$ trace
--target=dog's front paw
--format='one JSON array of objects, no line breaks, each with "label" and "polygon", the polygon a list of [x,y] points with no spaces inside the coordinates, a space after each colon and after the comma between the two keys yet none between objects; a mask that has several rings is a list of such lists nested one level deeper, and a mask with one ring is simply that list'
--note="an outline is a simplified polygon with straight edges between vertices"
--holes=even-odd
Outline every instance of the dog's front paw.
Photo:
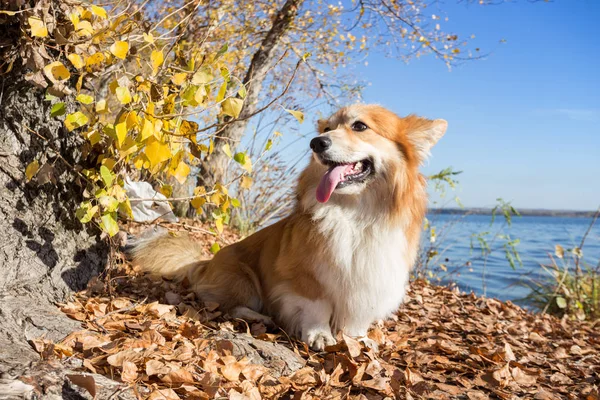
[{"label": "dog's front paw", "polygon": [[303,339],[309,346],[309,347],[315,351],[323,351],[325,347],[334,345],[337,343],[335,339],[329,330],[323,329],[311,329],[304,335]]}]

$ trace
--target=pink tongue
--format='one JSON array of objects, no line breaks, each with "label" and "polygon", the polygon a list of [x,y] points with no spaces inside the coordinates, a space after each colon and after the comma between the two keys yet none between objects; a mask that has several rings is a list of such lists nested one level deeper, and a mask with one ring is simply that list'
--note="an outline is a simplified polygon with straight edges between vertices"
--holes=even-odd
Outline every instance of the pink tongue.
[{"label": "pink tongue", "polygon": [[326,203],[330,198],[338,183],[343,180],[344,172],[348,169],[352,169],[354,165],[342,165],[338,166],[335,166],[331,168],[325,173],[320,182],[317,189],[316,194],[316,200],[322,203]]}]

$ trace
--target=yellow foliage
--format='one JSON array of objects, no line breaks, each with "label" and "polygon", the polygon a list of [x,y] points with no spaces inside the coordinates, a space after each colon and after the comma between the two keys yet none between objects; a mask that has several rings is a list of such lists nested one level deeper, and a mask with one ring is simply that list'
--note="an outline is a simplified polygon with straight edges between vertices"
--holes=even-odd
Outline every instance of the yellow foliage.
[{"label": "yellow foliage", "polygon": [[157,74],[160,67],[163,64],[164,58],[162,51],[158,50],[154,50],[151,54],[151,63],[153,70],[153,75]]},{"label": "yellow foliage", "polygon": [[35,160],[29,164],[26,168],[25,174],[26,174],[27,181],[30,181],[35,175],[38,172],[39,168],[39,161]]},{"label": "yellow foliage", "polygon": [[38,18],[34,17],[29,17],[28,20],[30,27],[31,31],[31,35],[35,37],[47,37],[48,35],[48,31],[46,26],[42,20]]},{"label": "yellow foliage", "polygon": [[148,140],[146,145],[144,149],[144,152],[150,163],[151,168],[152,168],[165,161],[171,158],[172,154],[170,148],[168,144],[163,143],[156,139],[152,138]]},{"label": "yellow foliage", "polygon": [[132,97],[130,92],[128,88],[120,86],[116,88],[115,93],[120,103],[124,105],[128,104],[132,101]]},{"label": "yellow foliage", "polygon": [[116,41],[116,42],[112,44],[110,48],[110,52],[115,56],[120,59],[125,59],[128,53],[129,49],[129,45],[127,42],[121,41]]},{"label": "yellow foliage", "polygon": [[54,82],[69,79],[71,75],[68,69],[60,61],[56,61],[51,63],[44,67],[44,72],[48,79]]},{"label": "yellow foliage", "polygon": [[67,55],[67,57],[71,62],[74,67],[79,70],[85,66],[83,59],[79,54],[72,53]]}]

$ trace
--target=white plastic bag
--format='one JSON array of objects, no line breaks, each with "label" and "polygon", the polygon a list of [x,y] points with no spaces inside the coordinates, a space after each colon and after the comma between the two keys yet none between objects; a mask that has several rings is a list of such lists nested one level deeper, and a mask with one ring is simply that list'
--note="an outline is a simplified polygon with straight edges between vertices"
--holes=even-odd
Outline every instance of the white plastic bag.
[{"label": "white plastic bag", "polygon": [[178,222],[178,219],[173,212],[167,199],[163,194],[156,192],[148,182],[142,181],[134,182],[128,177],[126,177],[124,187],[129,198],[131,206],[134,221],[142,222],[153,221],[159,218],[172,222]]}]

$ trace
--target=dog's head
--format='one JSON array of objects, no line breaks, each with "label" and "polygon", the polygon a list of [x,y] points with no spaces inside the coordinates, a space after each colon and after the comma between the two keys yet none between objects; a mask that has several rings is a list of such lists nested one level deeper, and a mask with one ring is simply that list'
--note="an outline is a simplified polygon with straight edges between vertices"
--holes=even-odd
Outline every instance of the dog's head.
[{"label": "dog's head", "polygon": [[402,118],[382,107],[375,105],[353,105],[341,109],[330,117],[318,122],[319,135],[310,142],[313,155],[307,178],[319,179],[316,190],[316,199],[322,203],[328,202],[333,194],[354,196],[359,195],[372,185],[389,184],[389,179],[409,180],[418,176],[418,167],[427,157],[431,148],[445,133],[448,123],[444,120],[430,120],[412,115]]}]

